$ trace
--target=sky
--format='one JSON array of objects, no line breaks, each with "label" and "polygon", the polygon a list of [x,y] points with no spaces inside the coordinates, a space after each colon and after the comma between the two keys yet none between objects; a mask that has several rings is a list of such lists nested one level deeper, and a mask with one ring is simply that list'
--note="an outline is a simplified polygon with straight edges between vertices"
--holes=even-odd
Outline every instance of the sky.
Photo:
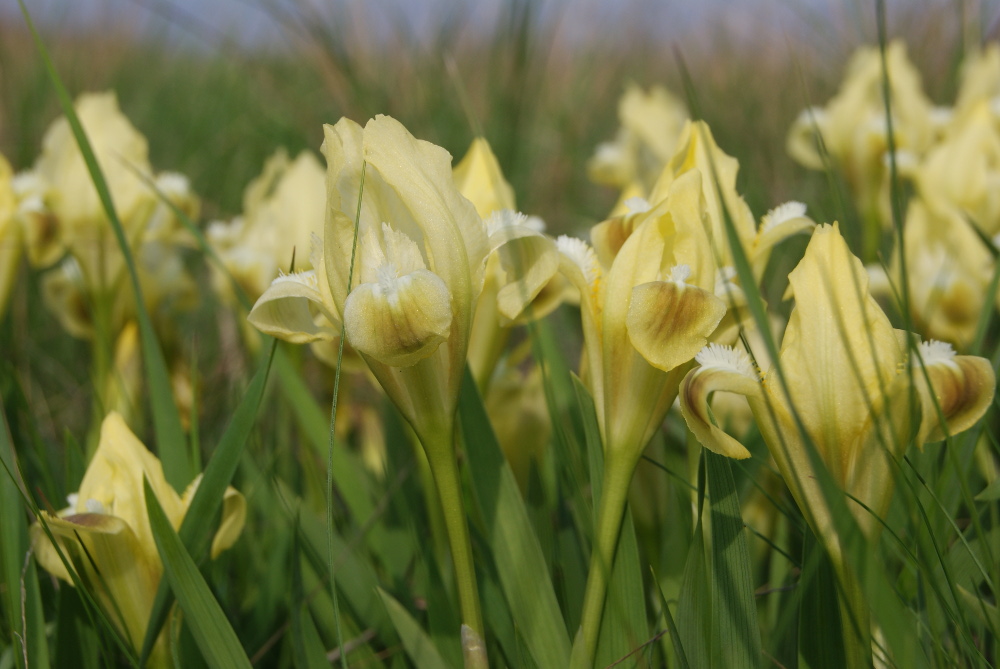
[{"label": "sky", "polygon": [[[800,37],[831,58],[858,44],[875,42],[875,0],[24,0],[43,32],[99,32],[112,28],[141,41],[150,40],[178,49],[231,54],[233,49],[294,51],[301,35],[280,22],[280,16],[300,21],[304,9],[317,13],[326,25],[350,26],[346,34],[372,44],[404,33],[417,43],[428,39],[447,21],[461,14],[465,35],[490,34],[511,6],[530,5],[537,20],[556,22],[559,45],[585,49],[598,38],[620,35],[651,37],[671,44],[679,38],[690,43],[691,36],[720,34],[710,30],[722,27],[728,40],[743,37],[752,45],[763,35]],[[1000,0],[887,0],[891,30],[894,16],[928,17],[942,16],[954,19],[961,6],[972,15],[981,15],[984,30],[997,40],[1000,23]],[[16,0],[0,0],[0,23],[24,23]]]},{"label": "sky", "polygon": [[[372,35],[387,34],[391,30],[388,16],[406,21],[407,29],[418,37],[430,34],[457,4],[471,10],[471,21],[488,29],[506,0],[371,0],[362,3],[348,0],[25,0],[35,20],[44,28],[94,31],[113,25],[178,46],[213,49],[223,43],[237,44],[244,48],[277,47],[288,40],[289,33],[275,18],[275,12],[303,6],[322,7],[332,16],[350,15],[354,20],[362,19]],[[639,26],[667,39],[714,22],[724,21],[730,28],[776,26],[787,32],[832,21],[842,24],[864,16],[870,26],[873,0],[525,0],[532,3],[539,16],[562,20],[566,32],[585,42],[588,35],[617,26],[620,17],[630,17],[629,29]],[[16,0],[0,0],[0,21],[22,21]],[[956,6],[960,0],[889,0],[890,12],[894,5]],[[980,6],[988,14],[999,0],[964,0],[967,7]]]}]

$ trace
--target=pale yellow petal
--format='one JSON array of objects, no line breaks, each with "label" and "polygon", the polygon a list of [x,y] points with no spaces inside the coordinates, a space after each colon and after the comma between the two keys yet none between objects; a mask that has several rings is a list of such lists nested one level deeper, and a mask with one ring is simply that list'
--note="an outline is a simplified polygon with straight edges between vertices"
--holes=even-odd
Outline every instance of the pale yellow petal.
[{"label": "pale yellow petal", "polygon": [[641,355],[654,366],[664,371],[669,371],[693,358],[708,342],[708,336],[712,334],[726,312],[725,304],[712,294],[700,288],[680,282],[663,281],[642,284],[633,289],[626,325],[631,343]]},{"label": "pale yellow petal", "polygon": [[[497,296],[498,310],[501,316],[509,321],[517,320],[558,272],[560,261],[555,242],[544,234],[522,225],[499,227],[490,237],[490,244],[498,256],[502,273],[501,286]],[[540,313],[531,313],[530,318],[540,318]]]},{"label": "pale yellow petal", "polygon": [[[211,545],[211,558],[215,559],[221,552],[231,547],[239,537],[245,524],[247,512],[246,500],[243,495],[232,486],[228,486],[224,492],[221,517]],[[201,474],[186,489],[182,498],[182,504],[186,513],[202,480]]]},{"label": "pale yellow petal", "polygon": [[120,518],[102,513],[85,513],[59,518],[46,513],[31,529],[32,543],[38,563],[49,572],[71,583],[71,579],[58,553],[39,523],[45,522],[65,557],[76,572],[85,588],[95,597],[115,626],[126,634],[134,648],[140,648],[144,636],[147,622],[162,571],[157,553],[149,555],[126,522]]},{"label": "pale yellow petal", "polygon": [[922,417],[918,443],[937,441],[969,429],[980,419],[992,403],[996,386],[995,374],[989,360],[976,356],[956,356],[950,346],[941,342],[930,341],[920,346],[923,370],[920,361],[915,361],[914,377],[921,396]]},{"label": "pale yellow petal", "polygon": [[824,162],[819,149],[820,139],[823,135],[823,126],[826,119],[825,112],[818,108],[810,108],[801,112],[793,123],[786,141],[786,149],[793,159],[809,169],[820,170],[824,169]]},{"label": "pale yellow petal", "polygon": [[167,482],[160,462],[131,431],[119,413],[111,412],[102,424],[98,448],[82,480],[78,493],[77,511],[82,512],[98,508],[104,513],[121,518],[134,532],[141,547],[152,560],[158,560],[146,509],[143,480],[146,479],[174,527],[179,526],[184,511],[179,494]]},{"label": "pale yellow petal", "polygon": [[409,366],[430,355],[448,338],[452,320],[451,295],[443,279],[428,270],[419,270],[399,277],[387,274],[377,283],[362,284],[349,295],[345,306],[344,319],[348,341],[358,351],[388,366],[397,367]]},{"label": "pale yellow petal", "polygon": [[701,366],[691,370],[682,381],[679,394],[681,412],[689,428],[703,446],[719,454],[738,459],[750,458],[750,452],[737,440],[716,426],[711,419],[709,405],[712,394],[718,391],[742,395],[748,398],[759,398],[762,392],[758,375],[749,358],[744,352],[713,344],[706,348],[696,358]]},{"label": "pale yellow petal", "polygon": [[873,412],[877,414],[884,403],[886,392],[905,360],[905,350],[884,313],[868,293],[868,276],[860,262],[851,252],[835,224],[816,228],[802,260],[789,276],[791,291],[796,300],[782,344],[780,359],[788,381],[789,391],[803,422],[820,449],[837,449],[857,441],[857,434]]},{"label": "pale yellow petal", "polygon": [[481,289],[483,278],[483,265],[488,252],[487,236],[481,219],[472,204],[455,189],[450,166],[451,157],[444,149],[428,142],[416,139],[396,120],[387,116],[378,116],[367,123],[364,132],[364,158],[368,164],[364,197],[376,199],[383,213],[392,213],[381,218],[394,226],[400,226],[406,218],[421,232],[421,237],[405,227],[400,229],[426,249],[428,269],[442,278],[456,301],[456,307],[467,311],[460,316],[471,321],[471,302]]},{"label": "pale yellow petal", "polygon": [[777,244],[794,235],[810,231],[816,226],[816,222],[806,215],[806,206],[798,202],[787,202],[771,210],[762,218],[761,224],[749,253],[755,278],[760,281],[767,266],[772,250]]},{"label": "pale yellow petal", "polygon": [[485,219],[494,211],[506,209],[514,210],[516,206],[513,189],[504,177],[498,162],[485,138],[475,138],[465,156],[453,169],[453,178],[460,193],[474,205],[480,217]]},{"label": "pale yellow petal", "polygon": [[[309,271],[277,278],[258,300],[248,316],[248,321],[261,332],[294,343],[306,343],[319,340],[330,340],[340,336],[334,325],[339,321],[324,300],[315,271]],[[322,315],[326,322],[317,323],[316,314]]]},{"label": "pale yellow petal", "polygon": [[[133,221],[139,207],[152,206],[156,198],[132,170],[152,176],[152,170],[148,160],[147,142],[120,110],[114,92],[84,93],[77,98],[74,107],[91,144],[108,186],[118,214],[123,221]],[[43,139],[42,151],[35,165],[35,171],[52,190],[50,201],[53,211],[62,224],[74,229],[86,226],[105,224],[105,216],[95,188],[67,120],[62,116],[49,127]]]}]

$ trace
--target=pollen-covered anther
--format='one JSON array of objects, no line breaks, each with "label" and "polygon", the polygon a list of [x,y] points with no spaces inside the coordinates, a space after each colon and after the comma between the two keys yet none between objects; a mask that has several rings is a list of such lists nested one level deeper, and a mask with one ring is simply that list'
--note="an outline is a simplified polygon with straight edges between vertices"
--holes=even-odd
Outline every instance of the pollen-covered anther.
[{"label": "pollen-covered anther", "polygon": [[723,369],[736,372],[756,380],[761,379],[754,364],[746,352],[732,347],[714,343],[710,343],[695,356],[695,360],[704,368],[712,368]]}]

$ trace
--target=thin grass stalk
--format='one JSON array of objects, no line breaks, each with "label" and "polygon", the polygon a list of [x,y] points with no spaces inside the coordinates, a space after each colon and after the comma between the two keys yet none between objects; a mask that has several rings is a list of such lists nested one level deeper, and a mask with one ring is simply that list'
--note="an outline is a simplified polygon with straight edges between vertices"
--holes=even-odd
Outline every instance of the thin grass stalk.
[{"label": "thin grass stalk", "polygon": [[[343,648],[343,640],[336,580],[334,538],[335,534],[334,511],[334,453],[336,420],[344,345],[346,334],[346,323],[342,322],[334,382],[327,453],[326,509],[327,523],[327,559],[338,647]],[[355,264],[366,168],[367,163],[363,163],[361,175],[347,288],[348,294],[351,289]],[[342,668],[347,669],[347,652],[341,652],[340,658]]]}]

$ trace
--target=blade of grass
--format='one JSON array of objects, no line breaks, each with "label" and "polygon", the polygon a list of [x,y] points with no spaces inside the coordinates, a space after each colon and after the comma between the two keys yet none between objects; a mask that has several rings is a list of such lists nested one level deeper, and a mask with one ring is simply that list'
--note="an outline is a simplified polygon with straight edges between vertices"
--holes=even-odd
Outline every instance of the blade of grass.
[{"label": "blade of grass", "polygon": [[842,643],[841,619],[838,610],[836,576],[829,559],[810,530],[806,529],[803,538],[802,572],[799,581],[798,626],[798,648],[801,657],[810,669],[838,669],[847,665]]},{"label": "blade of grass", "polygon": [[[226,488],[231,482],[237,468],[249,435],[255,424],[257,412],[264,392],[275,348],[275,341],[271,340],[262,362],[243,398],[233,414],[229,424],[207,465],[180,527],[178,534],[190,553],[200,560],[207,552]],[[161,582],[151,612],[141,654],[143,661],[147,658],[167,617],[171,598],[165,582]]]},{"label": "blade of grass", "polygon": [[[346,321],[341,324],[329,427],[327,450],[327,471],[326,500],[327,530],[328,537],[327,556],[329,575],[329,584],[333,605],[338,646],[343,647],[343,636],[340,622],[339,603],[336,582],[334,543],[335,539],[334,498],[334,471],[335,431],[344,346],[346,335]],[[363,162],[361,171],[352,247],[346,291],[350,293],[353,281],[360,225],[360,219],[367,163]],[[342,668],[347,669],[346,653],[342,653],[340,657]]]},{"label": "blade of grass", "polygon": [[423,669],[454,669],[443,658],[441,654],[419,624],[399,602],[379,587],[378,592],[399,635],[404,648],[414,665]]},{"label": "blade of grass", "polygon": [[534,531],[514,476],[497,442],[471,372],[466,368],[459,399],[459,415],[476,499],[483,516],[486,532],[496,564],[501,586],[509,604],[514,622],[520,631],[537,665],[543,669],[566,667],[570,650],[569,639],[542,550]]},{"label": "blade of grass", "polygon": [[198,646],[210,667],[224,669],[251,668],[251,664],[233,629],[181,539],[170,524],[148,482],[144,478],[144,491],[152,533],[164,567],[164,574],[187,620],[188,626]]},{"label": "blade of grass", "polygon": [[705,454],[710,498],[712,591],[712,635],[716,640],[715,648],[719,651],[719,667],[758,667],[761,657],[761,647],[750,557],[735,484],[728,458],[706,450]]},{"label": "blade of grass", "polygon": [[297,528],[293,535],[293,547],[291,552],[292,568],[291,600],[290,602],[291,618],[292,646],[296,666],[305,669],[317,669],[328,668],[331,664],[327,661],[325,651],[306,603],[306,594],[303,586],[302,569],[302,558],[299,548],[299,533]]},{"label": "blade of grass", "polygon": [[23,669],[30,667],[43,669],[49,666],[48,647],[45,634],[45,623],[35,564],[29,557],[29,536],[23,501],[27,496],[2,403],[0,403],[0,459],[4,471],[0,473],[0,555],[0,583],[4,584],[3,617],[10,623],[10,632],[13,638],[13,655],[17,666]]},{"label": "blade of grass", "polygon": [[688,669],[690,668],[685,651],[681,642],[680,634],[674,618],[669,609],[669,604],[659,584],[659,580],[656,575],[655,571],[652,571],[653,582],[657,584],[657,593],[661,607],[661,611],[666,623],[670,636],[671,644],[674,651],[677,664],[677,669]]}]

